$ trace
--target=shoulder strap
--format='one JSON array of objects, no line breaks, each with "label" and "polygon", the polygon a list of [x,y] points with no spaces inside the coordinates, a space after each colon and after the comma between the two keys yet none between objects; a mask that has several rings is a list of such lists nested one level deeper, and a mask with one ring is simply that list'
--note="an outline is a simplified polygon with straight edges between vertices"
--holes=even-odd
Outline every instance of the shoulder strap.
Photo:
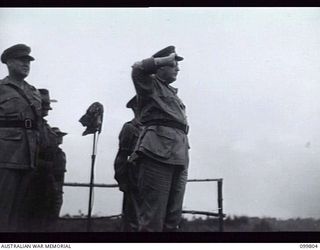
[{"label": "shoulder strap", "polygon": [[22,89],[11,83],[9,83],[5,84],[11,87],[21,96],[25,99],[31,108],[35,115],[35,117],[39,118],[39,117],[36,110],[34,105],[31,102]]}]

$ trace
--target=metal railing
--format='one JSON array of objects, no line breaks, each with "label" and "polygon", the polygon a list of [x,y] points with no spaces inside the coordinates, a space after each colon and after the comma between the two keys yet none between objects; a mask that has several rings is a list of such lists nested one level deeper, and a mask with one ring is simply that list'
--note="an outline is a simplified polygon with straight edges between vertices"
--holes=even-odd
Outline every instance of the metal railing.
[{"label": "metal railing", "polygon": [[[224,217],[226,216],[223,212],[223,191],[222,193],[223,179],[221,178],[217,179],[190,179],[186,182],[217,182],[217,195],[218,213],[204,211],[190,210],[183,210],[182,213],[191,214],[207,215],[208,216],[218,217],[219,225],[219,231],[222,232],[224,231]],[[117,188],[119,184],[104,184],[95,183],[91,186],[95,187],[104,188]],[[64,183],[64,186],[75,187],[90,187],[90,183]],[[117,217],[122,215],[113,215],[111,216],[106,216],[109,217]]]}]

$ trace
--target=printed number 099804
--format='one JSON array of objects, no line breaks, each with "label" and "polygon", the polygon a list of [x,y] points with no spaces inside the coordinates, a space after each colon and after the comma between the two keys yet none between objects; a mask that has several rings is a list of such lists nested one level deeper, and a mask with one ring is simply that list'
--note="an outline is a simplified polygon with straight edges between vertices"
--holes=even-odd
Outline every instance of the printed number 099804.
[{"label": "printed number 099804", "polygon": [[300,244],[300,248],[318,248],[318,245],[316,244]]}]

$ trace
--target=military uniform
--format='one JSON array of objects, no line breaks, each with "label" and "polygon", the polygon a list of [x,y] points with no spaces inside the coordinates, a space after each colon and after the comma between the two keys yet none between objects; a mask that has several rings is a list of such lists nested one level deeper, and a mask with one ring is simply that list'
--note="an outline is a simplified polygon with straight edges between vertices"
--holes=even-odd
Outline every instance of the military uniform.
[{"label": "military uniform", "polygon": [[33,215],[38,223],[39,226],[34,229],[40,231],[55,231],[56,224],[58,220],[61,208],[63,201],[63,189],[64,177],[66,170],[66,156],[62,149],[58,147],[58,144],[56,143],[57,137],[62,136],[57,134],[55,128],[50,127],[50,131],[55,134],[53,134],[51,140],[51,145],[45,152],[44,158],[42,160],[42,166],[39,167],[39,171],[37,173],[35,185],[38,191],[34,191],[37,195],[35,196],[37,201],[32,204],[36,204],[33,211],[34,211]]},{"label": "military uniform", "polygon": [[133,152],[137,141],[139,137],[140,128],[139,123],[136,119],[132,120],[124,124],[119,135],[119,149],[114,163],[115,169],[115,178],[119,185],[120,191],[125,191],[129,188],[127,186],[128,180],[128,172],[127,174],[128,169],[127,162],[128,158]]},{"label": "military uniform", "polygon": [[[0,81],[0,146],[1,150],[0,159],[0,226],[2,231],[15,231],[23,229],[20,226],[27,223],[28,218],[25,213],[27,204],[26,197],[33,172],[36,167],[39,142],[39,133],[38,129],[41,112],[41,97],[38,90],[24,81],[19,85],[11,77],[7,77]],[[15,47],[11,47],[2,54],[1,60],[4,64],[9,57],[20,56],[28,56],[30,52],[30,48],[19,45]],[[34,59],[29,56],[29,61]]]},{"label": "military uniform", "polygon": [[45,231],[49,230],[54,221],[59,216],[56,216],[58,194],[59,190],[55,178],[55,167],[58,148],[57,139],[58,135],[56,130],[50,126],[45,118],[48,114],[48,111],[52,109],[50,105],[51,102],[56,100],[50,100],[48,89],[39,89],[42,99],[42,119],[39,127],[40,137],[40,141],[37,167],[33,179],[32,188],[29,193],[30,206],[29,207],[29,215],[32,222],[32,231]]},{"label": "military uniform", "polygon": [[155,58],[167,56],[174,51],[174,47],[170,46],[159,52],[152,57],[141,61],[134,64],[132,68],[132,77],[139,101],[138,106],[139,120],[143,126],[143,130],[140,135],[134,155],[138,155],[139,175],[139,180],[138,185],[140,198],[139,211],[139,231],[176,231],[181,218],[182,206],[187,178],[187,172],[189,160],[188,151],[189,147],[187,135],[188,129],[187,118],[185,112],[185,106],[177,95],[177,89],[172,87],[161,79],[155,74],[159,67],[155,62]]},{"label": "military uniform", "polygon": [[115,178],[119,184],[120,190],[124,192],[123,205],[123,218],[122,231],[133,232],[138,231],[137,211],[138,213],[137,202],[137,187],[138,167],[128,162],[128,158],[132,153],[135,147],[135,145],[139,136],[140,128],[139,122],[135,118],[132,121],[125,123],[123,127],[119,136],[119,150],[116,158],[115,165]]},{"label": "military uniform", "polygon": [[35,172],[34,172],[32,185],[29,192],[29,203],[30,203],[28,212],[30,219],[32,222],[32,231],[45,231],[48,226],[48,218],[53,208],[55,193],[56,192],[53,171],[53,160],[54,146],[55,134],[45,119],[43,119],[39,128],[40,134],[40,142],[38,160],[37,168]]},{"label": "military uniform", "polygon": [[66,155],[64,151],[61,148],[57,147],[54,153],[53,169],[54,179],[55,179],[56,193],[54,204],[53,214],[52,216],[54,220],[58,219],[63,202],[63,188],[64,180],[66,169]]},{"label": "military uniform", "polygon": [[[55,196],[53,206],[52,214],[50,218],[51,218],[51,221],[56,222],[59,217],[60,212],[63,202],[63,188],[64,180],[66,169],[66,155],[64,151],[59,147],[59,143],[57,143],[53,154],[53,171],[55,186],[55,191],[56,189]],[[65,136],[68,133],[61,132],[59,128],[55,127],[53,129],[57,136],[56,138]]]},{"label": "military uniform", "polygon": [[[137,217],[138,209],[137,199],[139,198],[137,191],[138,166],[131,164],[128,160],[129,157],[133,152],[140,134],[141,129],[141,125],[139,121],[135,118],[128,122],[124,124],[119,135],[119,149],[115,161],[114,165],[115,169],[115,178],[119,185],[119,189],[124,192],[123,201],[122,221],[122,225],[121,230],[128,232],[134,232],[138,231],[138,221]],[[131,108],[134,112],[136,117],[136,95],[126,105],[127,108]]]}]

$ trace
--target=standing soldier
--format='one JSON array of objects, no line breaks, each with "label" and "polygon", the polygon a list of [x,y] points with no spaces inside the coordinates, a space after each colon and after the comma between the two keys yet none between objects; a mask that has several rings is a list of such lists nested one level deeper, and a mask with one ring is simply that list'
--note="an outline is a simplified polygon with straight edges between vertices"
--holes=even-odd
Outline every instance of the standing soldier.
[{"label": "standing soldier", "polygon": [[23,226],[28,224],[28,217],[26,214],[27,203],[25,199],[36,164],[39,142],[39,133],[38,128],[41,117],[41,97],[39,91],[24,80],[29,75],[30,67],[30,61],[34,61],[34,57],[30,56],[31,48],[23,44],[17,44],[5,50],[1,56],[1,62],[7,65],[9,74],[7,77],[0,81],[0,147],[1,151],[0,158],[0,223],[1,231],[19,231],[23,230]]},{"label": "standing soldier", "polygon": [[63,136],[67,135],[67,133],[63,132],[58,128],[53,126],[52,130],[56,133],[55,142],[55,146],[53,154],[53,173],[55,185],[55,194],[52,213],[49,218],[50,222],[54,227],[59,217],[59,216],[63,201],[63,188],[64,180],[66,169],[66,155],[63,150],[59,147],[63,142]]},{"label": "standing soldier", "polygon": [[177,231],[181,218],[183,201],[187,179],[187,172],[189,159],[188,152],[189,147],[187,135],[188,131],[188,125],[184,105],[177,95],[177,89],[169,85],[175,81],[179,70],[178,62],[184,59],[176,54],[174,46],[169,46],[156,53],[152,57],[136,63],[132,66],[132,77],[138,98],[138,104],[139,120],[144,127],[139,139],[134,155],[138,155],[137,162],[139,166],[139,184],[138,186],[140,198],[139,209],[139,231]]},{"label": "standing soldier", "polygon": [[133,232],[138,231],[138,226],[137,215],[138,211],[137,198],[138,198],[137,191],[137,179],[138,171],[137,166],[133,165],[128,162],[129,157],[133,152],[141,130],[141,125],[137,118],[137,97],[135,96],[127,103],[126,107],[132,109],[134,113],[134,117],[131,121],[127,122],[123,125],[122,129],[119,135],[119,149],[115,161],[114,165],[115,169],[115,178],[119,185],[119,189],[124,193],[123,204],[123,208],[122,227],[122,231]]},{"label": "standing soldier", "polygon": [[31,230],[34,231],[44,231],[48,228],[49,224],[48,218],[53,208],[55,193],[56,192],[53,171],[53,158],[56,145],[55,141],[56,135],[45,118],[48,116],[49,110],[52,110],[51,106],[51,102],[56,102],[56,100],[50,100],[49,91],[46,89],[38,89],[41,95],[42,103],[41,115],[42,117],[39,127],[40,137],[40,141],[39,152],[37,162],[37,167],[28,196],[29,202],[29,216],[32,221]]}]

